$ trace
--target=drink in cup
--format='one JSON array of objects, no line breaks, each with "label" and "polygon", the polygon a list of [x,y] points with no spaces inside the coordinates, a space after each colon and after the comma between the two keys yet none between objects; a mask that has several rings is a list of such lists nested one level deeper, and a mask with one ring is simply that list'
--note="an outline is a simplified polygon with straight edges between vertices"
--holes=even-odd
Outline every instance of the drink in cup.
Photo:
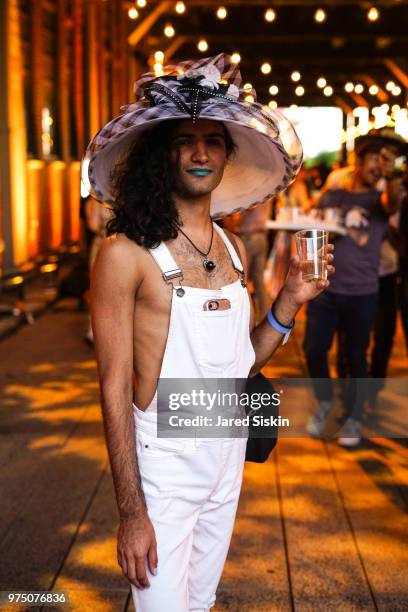
[{"label": "drink in cup", "polygon": [[299,231],[295,234],[297,249],[299,257],[303,280],[309,282],[316,280],[326,280],[327,276],[326,247],[328,243],[328,232],[323,230],[313,229]]}]

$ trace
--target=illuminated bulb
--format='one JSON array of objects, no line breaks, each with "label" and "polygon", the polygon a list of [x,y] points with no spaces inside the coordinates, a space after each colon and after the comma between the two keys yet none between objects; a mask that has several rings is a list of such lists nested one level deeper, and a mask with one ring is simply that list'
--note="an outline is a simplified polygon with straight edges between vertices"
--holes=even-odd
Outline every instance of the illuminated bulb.
[{"label": "illuminated bulb", "polygon": [[297,82],[300,80],[301,76],[300,72],[296,71],[294,71],[293,73],[292,71],[291,77],[292,81]]},{"label": "illuminated bulb", "polygon": [[274,21],[276,17],[276,12],[271,8],[270,8],[266,10],[264,17],[266,21],[270,23]]},{"label": "illuminated bulb", "polygon": [[332,95],[333,93],[333,88],[330,86],[326,86],[323,91],[324,95],[328,97]]},{"label": "illuminated bulb", "polygon": [[326,86],[327,82],[325,78],[324,77],[320,77],[317,81],[317,86],[322,89],[323,88]]},{"label": "illuminated bulb", "polygon": [[251,91],[253,87],[251,83],[250,84],[249,82],[244,84],[243,89],[246,91]]},{"label": "illuminated bulb", "polygon": [[391,91],[392,95],[397,96],[401,94],[401,88],[398,86],[394,86],[394,87]]},{"label": "illuminated bulb", "polygon": [[206,40],[205,39],[201,39],[198,43],[197,46],[199,51],[204,52],[208,50],[208,44]]},{"label": "illuminated bulb", "polygon": [[277,102],[275,100],[271,100],[268,104],[269,108],[274,109],[276,109],[278,106]]},{"label": "illuminated bulb", "polygon": [[380,15],[378,10],[376,7],[372,7],[368,10],[367,15],[368,20],[373,22],[378,20]]},{"label": "illuminated bulb", "polygon": [[231,56],[231,59],[232,63],[237,64],[241,61],[241,57],[239,53],[238,52],[234,52]]},{"label": "illuminated bulb", "polygon": [[376,95],[378,93],[378,89],[379,90],[377,85],[374,84],[369,87],[369,93],[372,95]]},{"label": "illuminated bulb", "polygon": [[398,104],[394,104],[391,108],[392,112],[395,113],[399,111],[400,110],[400,106]]},{"label": "illuminated bulb", "polygon": [[222,20],[226,18],[227,16],[227,9],[224,7],[222,6],[218,8],[216,14],[218,18]]},{"label": "illuminated bulb", "polygon": [[359,94],[363,93],[364,89],[364,87],[363,85],[358,83],[358,84],[355,85],[354,89],[355,93]]},{"label": "illuminated bulb", "polygon": [[319,23],[323,23],[326,19],[327,16],[325,11],[324,10],[320,8],[321,9],[317,9],[314,15],[314,17],[315,21]]},{"label": "illuminated bulb", "polygon": [[382,110],[385,112],[388,112],[389,108],[389,105],[385,103],[381,105],[380,108]]},{"label": "illuminated bulb", "polygon": [[291,104],[289,108],[292,110],[294,110],[298,109],[298,105],[296,104]]},{"label": "illuminated bulb", "polygon": [[164,60],[164,53],[161,51],[156,51],[154,55],[155,61],[158,63],[162,63]]},{"label": "illuminated bulb", "polygon": [[137,0],[137,4],[140,8],[144,8],[146,6],[147,2],[146,0]]},{"label": "illuminated bulb", "polygon": [[164,33],[166,37],[173,37],[175,33],[174,27],[170,24],[166,24],[165,28],[164,29]]},{"label": "illuminated bulb", "polygon": [[345,91],[349,93],[353,92],[354,88],[354,86],[352,82],[347,82],[345,85]]},{"label": "illuminated bulb", "polygon": [[252,103],[254,102],[254,96],[250,94],[249,94],[245,96],[245,101]]},{"label": "illuminated bulb", "polygon": [[266,62],[264,62],[261,67],[261,72],[264,74],[269,74],[271,71],[272,67],[271,67],[270,63]]},{"label": "illuminated bulb", "polygon": [[175,9],[178,14],[182,14],[185,12],[186,8],[186,7],[184,3],[185,2],[179,1],[176,4]]},{"label": "illuminated bulb", "polygon": [[271,85],[269,89],[269,93],[272,95],[277,95],[279,91],[279,90],[278,86],[275,85]]},{"label": "illuminated bulb", "polygon": [[158,62],[154,64],[154,71],[156,76],[162,76],[163,74],[163,68],[162,63]]},{"label": "illuminated bulb", "polygon": [[388,81],[385,87],[386,87],[387,90],[390,91],[396,86],[394,82],[392,81]]},{"label": "illuminated bulb", "polygon": [[305,91],[303,86],[297,86],[295,90],[295,92],[297,96],[301,96],[304,95]]},{"label": "illuminated bulb", "polygon": [[128,15],[130,19],[134,20],[138,18],[139,14],[136,8],[134,7],[130,7],[128,11]]}]

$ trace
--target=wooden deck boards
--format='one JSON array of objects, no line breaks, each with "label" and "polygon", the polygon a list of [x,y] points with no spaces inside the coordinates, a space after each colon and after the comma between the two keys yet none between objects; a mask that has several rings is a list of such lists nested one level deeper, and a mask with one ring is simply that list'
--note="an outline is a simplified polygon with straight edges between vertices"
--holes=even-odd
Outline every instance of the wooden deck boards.
[{"label": "wooden deck boards", "polygon": [[[100,612],[133,610],[128,586],[116,563],[116,539],[117,517],[100,416],[95,363],[92,354],[81,342],[86,316],[73,312],[60,312],[48,315],[3,341],[1,349],[7,360],[1,374],[0,444],[0,563],[1,589],[42,590],[50,587],[70,591],[70,610]],[[408,610],[408,515],[408,451],[405,440],[372,440],[356,451],[348,452],[331,443],[302,439],[282,439],[270,460],[264,465],[247,464],[232,544],[219,589],[216,610],[256,611],[373,610]],[[271,361],[266,371],[269,376],[306,376],[301,347],[302,321],[293,338]],[[405,358],[400,340],[394,352],[392,366],[400,376]]]}]

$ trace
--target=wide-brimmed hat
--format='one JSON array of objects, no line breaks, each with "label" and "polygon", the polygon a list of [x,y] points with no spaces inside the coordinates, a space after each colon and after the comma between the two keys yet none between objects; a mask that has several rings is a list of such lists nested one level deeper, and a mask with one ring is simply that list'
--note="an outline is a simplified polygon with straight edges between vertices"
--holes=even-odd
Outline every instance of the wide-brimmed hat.
[{"label": "wide-brimmed hat", "polygon": [[408,145],[406,141],[390,127],[386,126],[382,128],[373,128],[367,133],[356,138],[354,145],[356,154],[360,156],[369,150],[376,150],[380,151],[383,147],[392,147],[396,152],[397,156],[408,156]]},{"label": "wide-brimmed hat", "polygon": [[218,218],[255,206],[286,188],[294,179],[302,163],[302,148],[298,137],[292,125],[279,111],[272,110],[257,103],[255,90],[241,89],[241,76],[237,65],[230,62],[229,56],[220,54],[213,58],[207,58],[196,61],[186,61],[176,65],[163,67],[161,77],[151,73],[143,75],[135,84],[136,102],[121,109],[125,112],[106,124],[94,137],[89,144],[84,158],[88,164],[87,170],[92,195],[105,204],[112,204],[115,196],[112,181],[112,171],[116,165],[124,160],[135,142],[147,130],[167,120],[184,119],[206,119],[223,122],[228,130],[237,148],[226,166],[223,179],[211,195],[211,216]]}]

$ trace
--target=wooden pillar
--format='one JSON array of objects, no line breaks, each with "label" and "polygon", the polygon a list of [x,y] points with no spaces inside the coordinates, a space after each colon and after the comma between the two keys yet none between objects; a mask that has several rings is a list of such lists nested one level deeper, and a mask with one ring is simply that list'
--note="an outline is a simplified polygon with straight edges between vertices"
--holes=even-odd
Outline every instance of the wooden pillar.
[{"label": "wooden pillar", "polygon": [[85,111],[84,98],[84,64],[83,60],[84,46],[83,42],[84,14],[83,0],[73,0],[73,24],[74,28],[73,35],[73,79],[74,105],[74,118],[76,141],[76,155],[77,159],[81,159],[84,152],[85,140],[85,130],[84,115]]},{"label": "wooden pillar", "polygon": [[86,136],[88,141],[101,127],[100,106],[99,75],[100,75],[100,63],[98,39],[98,32],[100,26],[98,0],[87,0],[86,7],[86,26],[87,38],[86,42],[87,62],[87,68],[85,74],[85,80],[87,87],[87,94],[86,104],[88,115],[88,133]]},{"label": "wooden pillar", "polygon": [[30,34],[31,62],[31,80],[32,102],[33,111],[32,115],[34,124],[33,127],[35,142],[35,155],[37,159],[43,159],[42,138],[42,110],[44,105],[43,96],[43,58],[42,47],[43,43],[42,22],[42,0],[37,0],[31,3],[31,18],[30,22],[31,30]]},{"label": "wooden pillar", "polygon": [[57,41],[57,70],[56,81],[57,85],[58,125],[59,134],[61,145],[61,156],[64,161],[69,161],[71,154],[70,131],[70,124],[71,120],[69,103],[71,93],[68,72],[67,37],[68,33],[67,14],[67,0],[58,0],[57,15],[57,26],[58,30]]},{"label": "wooden pillar", "polygon": [[2,238],[5,244],[5,250],[3,256],[3,268],[8,269],[23,263],[28,259],[28,234],[26,188],[26,138],[24,109],[23,68],[20,33],[18,0],[0,0],[0,161],[0,170],[1,216]]}]

